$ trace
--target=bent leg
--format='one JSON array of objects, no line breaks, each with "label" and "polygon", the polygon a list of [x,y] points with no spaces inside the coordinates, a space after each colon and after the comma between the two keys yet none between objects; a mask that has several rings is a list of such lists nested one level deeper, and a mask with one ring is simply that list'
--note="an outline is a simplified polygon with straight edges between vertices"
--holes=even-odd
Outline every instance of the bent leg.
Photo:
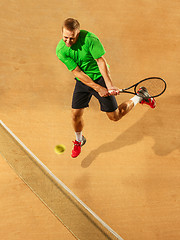
[{"label": "bent leg", "polygon": [[73,127],[76,133],[77,132],[81,132],[83,130],[84,122],[83,124],[83,119],[82,117],[84,112],[84,108],[80,109],[72,109],[72,121]]},{"label": "bent leg", "polygon": [[114,112],[106,112],[106,113],[110,120],[114,121],[118,121],[119,120],[124,116],[130,111],[131,111],[134,106],[134,104],[132,100],[129,100],[125,102],[118,106],[118,110],[117,108]]}]

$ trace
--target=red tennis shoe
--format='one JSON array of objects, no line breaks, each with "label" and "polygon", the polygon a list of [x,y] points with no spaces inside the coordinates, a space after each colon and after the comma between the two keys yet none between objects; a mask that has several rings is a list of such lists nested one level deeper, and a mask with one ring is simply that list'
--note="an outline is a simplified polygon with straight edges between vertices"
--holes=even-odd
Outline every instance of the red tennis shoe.
[{"label": "red tennis shoe", "polygon": [[142,97],[144,99],[139,103],[144,104],[146,104],[150,106],[151,108],[155,108],[156,106],[156,104],[155,99],[150,96],[147,89],[145,87],[141,87],[138,91],[138,93],[137,91],[138,96]]},{"label": "red tennis shoe", "polygon": [[76,141],[78,140],[73,141],[74,145],[74,147],[73,147],[71,156],[74,158],[76,158],[81,152],[81,147],[86,143],[86,139],[83,135],[82,137],[82,141],[80,142]]},{"label": "red tennis shoe", "polygon": [[71,156],[74,158],[78,156],[81,152],[81,142],[78,142],[76,139],[74,142],[73,140],[74,146],[75,147],[73,147]]}]

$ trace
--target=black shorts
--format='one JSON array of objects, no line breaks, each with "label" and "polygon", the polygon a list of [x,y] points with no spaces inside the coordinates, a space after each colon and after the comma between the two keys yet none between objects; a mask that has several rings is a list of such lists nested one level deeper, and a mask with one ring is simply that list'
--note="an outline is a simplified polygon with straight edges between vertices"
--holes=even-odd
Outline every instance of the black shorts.
[{"label": "black shorts", "polygon": [[[114,96],[103,97],[99,97],[101,96],[95,90],[81,82],[81,81],[76,80],[76,83],[73,95],[72,104],[72,108],[75,109],[80,109],[84,108],[89,107],[89,103],[91,99],[92,95],[93,95],[97,98],[99,102],[101,107],[101,111],[107,112],[111,112],[115,111],[118,107],[116,100]],[[101,77],[94,81],[94,82],[106,88],[107,88],[105,83],[103,77]]]}]

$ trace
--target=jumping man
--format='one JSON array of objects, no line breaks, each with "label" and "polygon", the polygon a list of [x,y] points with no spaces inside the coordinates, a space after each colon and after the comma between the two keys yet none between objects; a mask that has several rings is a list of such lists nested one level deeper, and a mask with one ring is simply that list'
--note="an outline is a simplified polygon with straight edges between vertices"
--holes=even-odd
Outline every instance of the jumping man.
[{"label": "jumping man", "polygon": [[149,96],[147,89],[143,88],[139,89],[139,96],[135,96],[129,100],[123,103],[118,106],[115,98],[120,92],[119,88],[118,88],[113,85],[108,66],[104,57],[105,49],[96,35],[85,30],[80,30],[80,23],[75,19],[69,18],[64,21],[62,28],[62,38],[56,49],[56,53],[58,57],[74,75],[76,80],[76,84],[73,95],[72,104],[72,122],[76,137],[71,157],[75,158],[81,153],[81,147],[85,144],[86,140],[82,134],[83,126],[83,118],[84,109],[89,106],[90,100],[93,94],[98,100],[101,107],[101,111],[105,112],[110,120],[117,121],[127,114],[137,103],[148,104],[151,108],[155,108],[155,100],[149,97],[146,101],[142,98]]}]

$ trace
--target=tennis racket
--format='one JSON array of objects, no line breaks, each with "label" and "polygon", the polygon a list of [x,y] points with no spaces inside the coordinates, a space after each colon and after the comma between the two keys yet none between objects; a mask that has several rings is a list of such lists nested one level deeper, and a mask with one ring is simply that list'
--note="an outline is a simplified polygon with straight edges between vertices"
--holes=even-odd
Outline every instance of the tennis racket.
[{"label": "tennis racket", "polygon": [[157,97],[161,95],[165,92],[167,85],[164,79],[163,79],[159,77],[148,77],[150,78],[146,78],[131,86],[127,88],[121,89],[120,88],[120,93],[127,93],[131,94],[138,95],[137,91],[138,93],[139,88],[144,87],[146,88],[150,96],[150,97],[154,98]]}]

